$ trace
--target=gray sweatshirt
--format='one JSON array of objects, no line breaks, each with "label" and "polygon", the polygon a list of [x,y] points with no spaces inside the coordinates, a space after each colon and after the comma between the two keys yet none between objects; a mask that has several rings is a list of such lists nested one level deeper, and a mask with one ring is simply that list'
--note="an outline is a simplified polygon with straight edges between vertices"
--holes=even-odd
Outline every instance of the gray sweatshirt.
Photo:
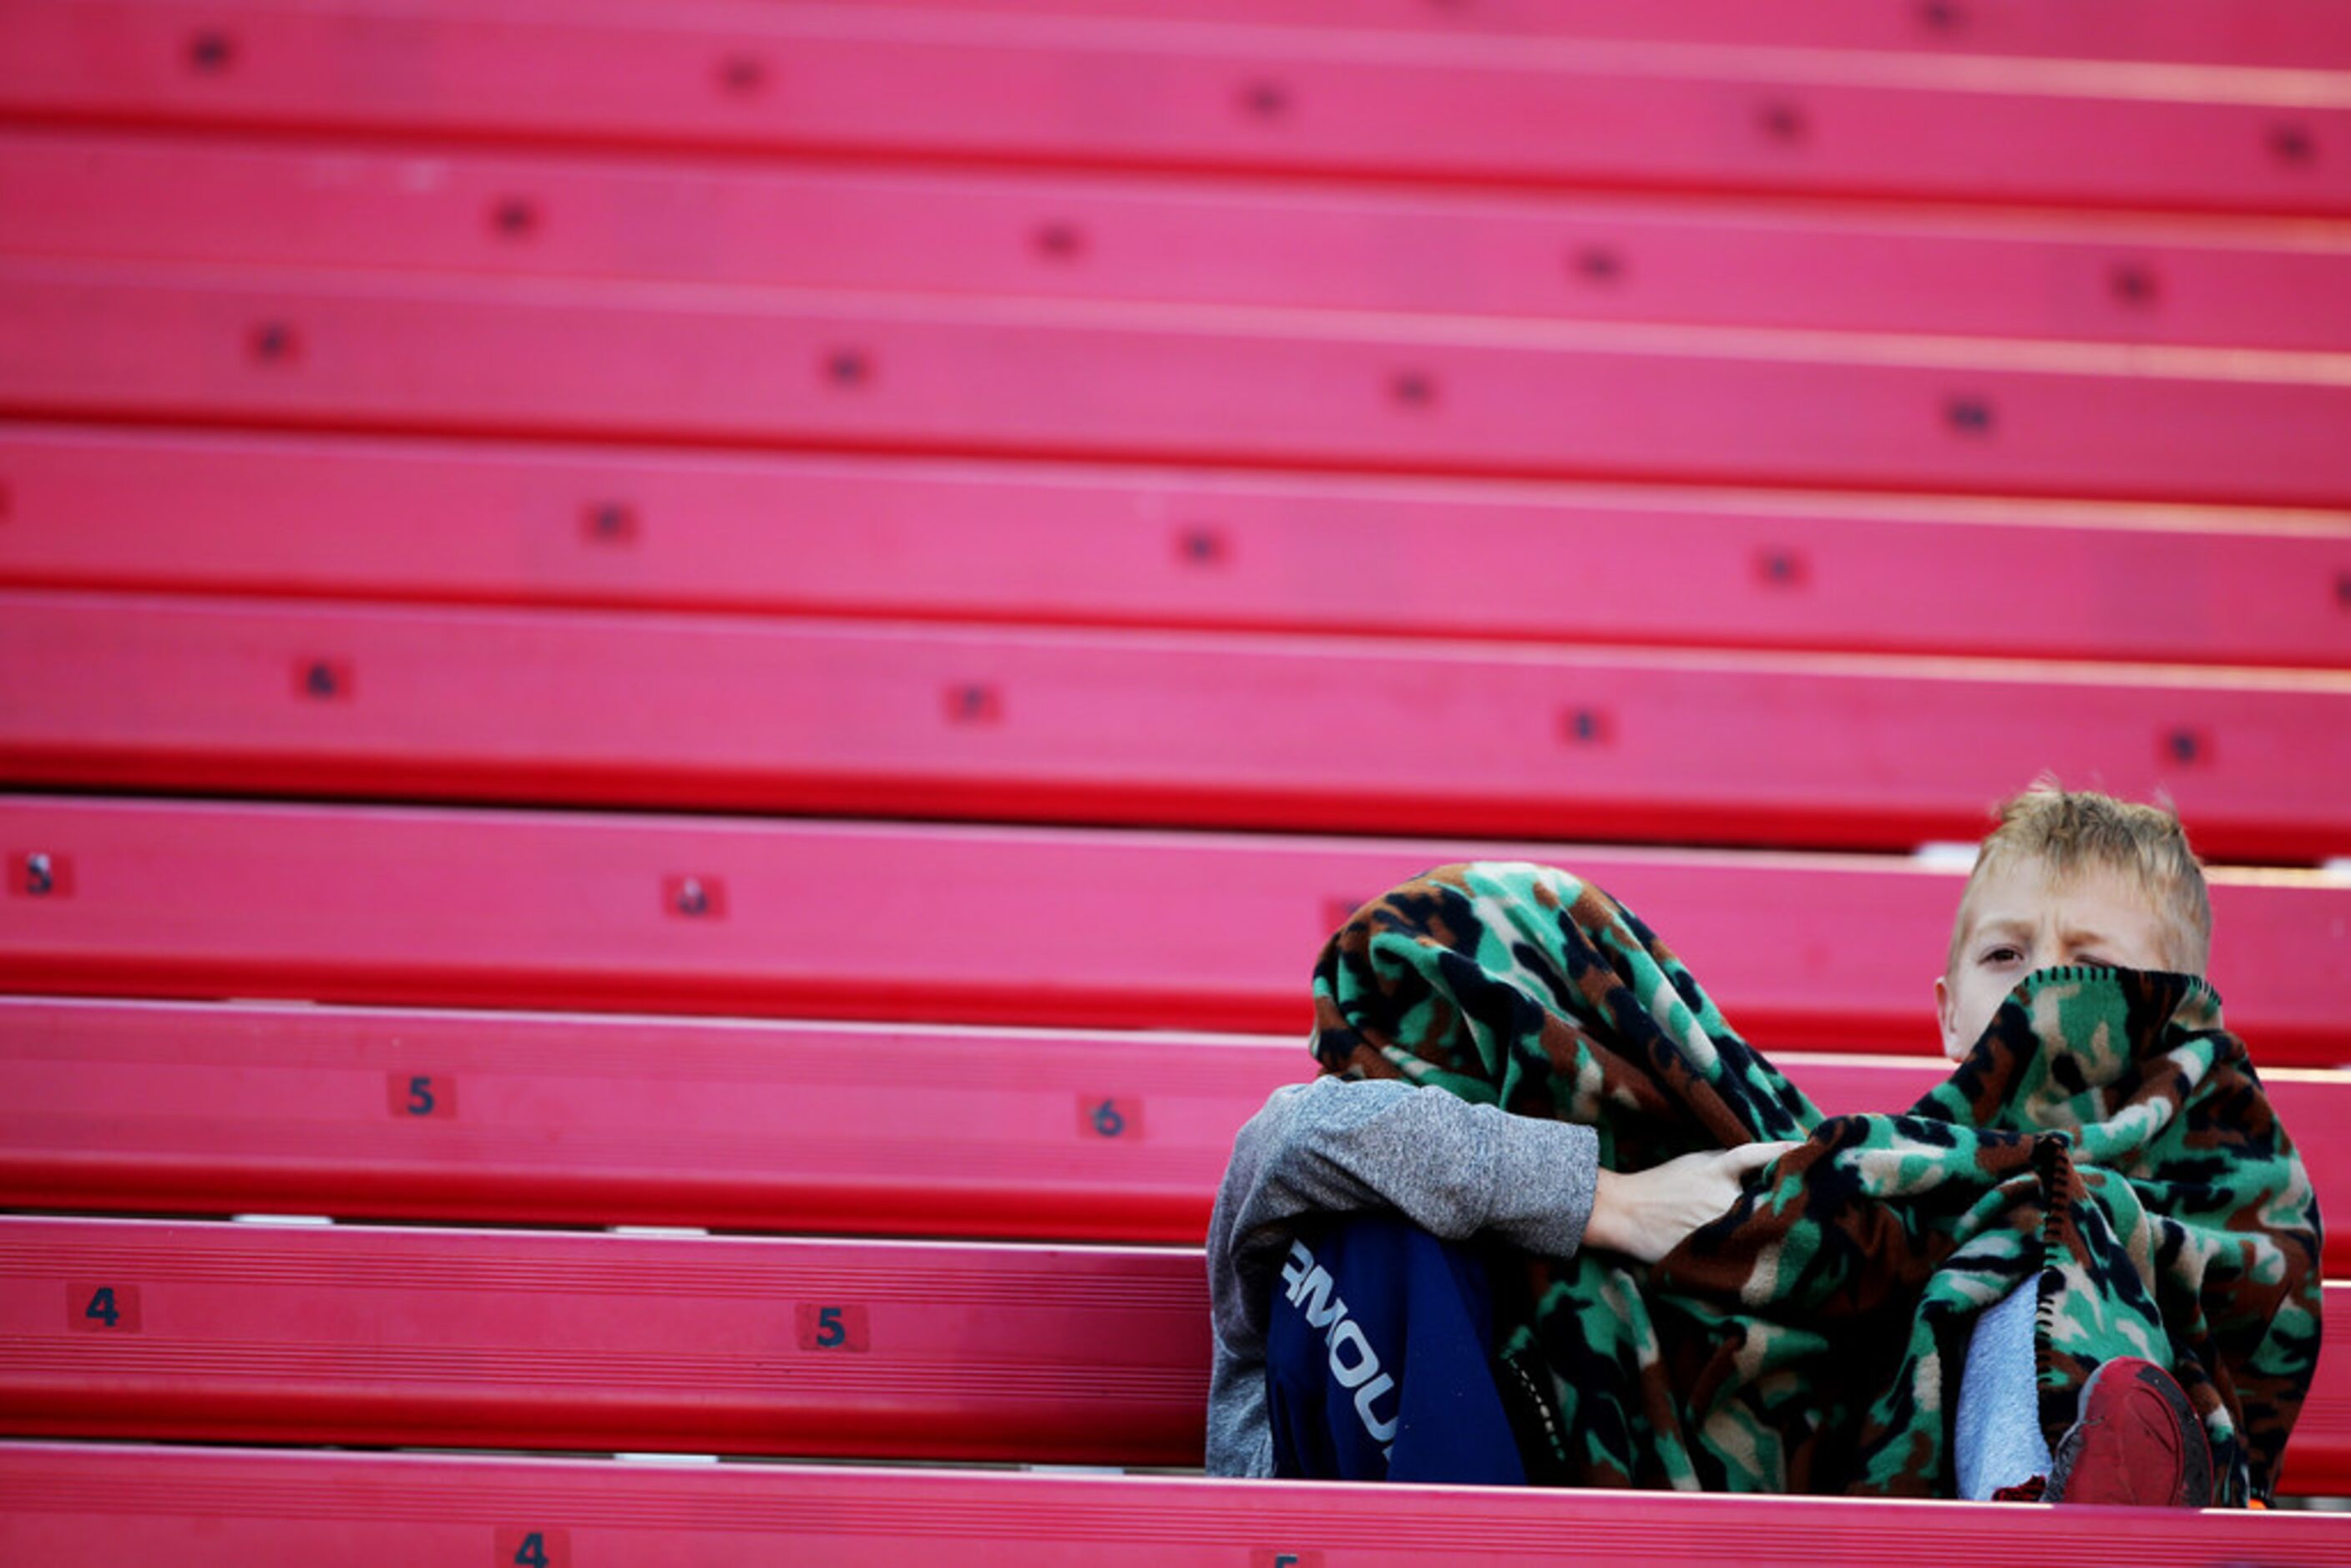
[{"label": "gray sweatshirt", "polygon": [[1296,1224],[1308,1215],[1390,1208],[1437,1237],[1458,1240],[1487,1230],[1531,1253],[1562,1258],[1577,1250],[1591,1211],[1597,1163],[1595,1134],[1588,1127],[1514,1115],[1399,1080],[1349,1081],[1328,1077],[1279,1089],[1240,1131],[1214,1207],[1207,1244],[1214,1348],[1206,1462],[1210,1476],[1270,1477],[1275,1472],[1266,1390],[1265,1344],[1273,1283]]}]

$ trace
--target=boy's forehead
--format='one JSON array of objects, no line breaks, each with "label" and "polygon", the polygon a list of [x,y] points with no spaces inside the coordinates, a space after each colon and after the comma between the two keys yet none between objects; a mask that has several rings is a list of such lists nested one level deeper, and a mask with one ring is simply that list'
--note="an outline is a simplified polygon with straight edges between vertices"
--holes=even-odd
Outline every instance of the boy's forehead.
[{"label": "boy's forehead", "polygon": [[1970,931],[2002,924],[2034,924],[2046,917],[2054,905],[2064,904],[2078,923],[2095,924],[2101,921],[2158,927],[2162,914],[2148,893],[2126,873],[2099,864],[2060,869],[2039,855],[2025,855],[1989,867],[1970,884],[1962,903],[1961,918]]}]

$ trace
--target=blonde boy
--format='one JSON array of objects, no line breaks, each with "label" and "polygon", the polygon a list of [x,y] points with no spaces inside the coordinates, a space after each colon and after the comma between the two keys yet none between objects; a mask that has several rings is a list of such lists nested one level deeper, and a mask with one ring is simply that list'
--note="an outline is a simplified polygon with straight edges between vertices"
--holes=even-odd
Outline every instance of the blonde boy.
[{"label": "blonde boy", "polygon": [[[1702,1028],[1725,1051],[1750,1055],[1667,951],[1600,892],[1563,873],[1519,864],[1446,867],[1393,894],[1336,936],[1317,968],[1319,1052],[1329,1076],[1279,1091],[1238,1134],[1208,1236],[1216,1349],[1207,1448],[1210,1472],[1462,1480],[1546,1479],[1518,1469],[1509,1449],[1526,1447],[1525,1426],[1413,1444],[1403,1393],[1384,1380],[1317,1391],[1320,1366],[1281,1364],[1301,1296],[1311,1311],[1336,1279],[1355,1335],[1391,1366],[1404,1347],[1379,1337],[1384,1295],[1402,1322],[1406,1293],[1424,1302],[1441,1267],[1463,1277],[1458,1244],[1475,1239],[1542,1260],[1583,1253],[1655,1265],[1740,1202],[1754,1170],[1802,1144],[1750,1143],[1614,1169],[1612,1134],[1522,1088],[1569,1071],[1598,1072],[1581,1023],[1528,1032],[1564,986],[1595,1000],[1594,957],[1609,947],[1646,975],[1637,994],[1671,1012],[1677,992],[1699,1011],[1658,1028],[1609,1000],[1598,1008],[1650,1042],[1625,1056],[1601,1041],[1612,1074]],[[2210,913],[2200,870],[2173,812],[2063,788],[2046,777],[2001,806],[1961,895],[1945,967],[1933,988],[1945,1055],[1967,1059],[2018,983],[2037,970],[2075,964],[2201,976],[2210,947]],[[2052,1456],[2034,1406],[2034,1291],[2022,1287],[1976,1313],[1958,1397],[1954,1451],[1961,1496],[2195,1504],[2211,1496],[2210,1458],[2186,1397],[2160,1366],[2124,1358],[2106,1362],[2088,1377],[2078,1422]],[[1521,993],[1478,1025],[1479,1052],[1509,1080],[1480,1089],[1455,1025],[1445,1040],[1383,1033],[1369,945],[1376,935],[1387,975],[1427,958],[1417,986],[1465,972],[1435,933],[1504,922],[1528,942],[1550,930],[1615,933],[1528,992],[1518,977],[1490,975],[1443,998],[1435,1016],[1460,1019],[1499,988]],[[1355,1255],[1381,1260],[1348,1282],[1335,1261],[1356,1226],[1404,1228]],[[1786,1102],[1750,1105],[1734,1119],[1792,1138],[1805,1129]],[[1472,1369],[1466,1387],[1439,1390],[1439,1409],[1493,1408],[1484,1373]],[[1408,1282],[1393,1280],[1406,1255],[1426,1262]],[[1636,1065],[1624,1092],[1646,1096]],[[1447,1250],[1432,1262],[1409,1237]]]},{"label": "blonde boy", "polygon": [[2014,985],[2032,970],[2060,963],[2085,963],[2205,975],[2211,945],[2211,913],[2202,871],[2177,816],[2168,809],[2128,803],[2095,792],[2067,792],[2047,775],[2001,807],[1999,826],[1983,841],[1957,912],[1945,972],[1934,987],[1944,1054],[1956,1061],[1973,1045]]},{"label": "blonde boy", "polygon": [[[2210,961],[2212,915],[2200,865],[2174,811],[2090,792],[2068,792],[2046,774],[2000,808],[2000,823],[1981,844],[1957,911],[1945,971],[1933,986],[1944,1055],[1956,1062],[1967,1056],[2018,982],[2035,970],[2071,963],[2203,975]],[[2032,1500],[2052,1492],[2068,1500],[2203,1505],[2211,1500],[2210,1455],[2185,1394],[2167,1371],[2141,1359],[2108,1364],[2083,1392],[2083,1416],[2053,1457],[2034,1421],[2032,1292],[2021,1289],[1982,1314],[1970,1338],[1957,1424],[1958,1485],[1962,1498]]]}]

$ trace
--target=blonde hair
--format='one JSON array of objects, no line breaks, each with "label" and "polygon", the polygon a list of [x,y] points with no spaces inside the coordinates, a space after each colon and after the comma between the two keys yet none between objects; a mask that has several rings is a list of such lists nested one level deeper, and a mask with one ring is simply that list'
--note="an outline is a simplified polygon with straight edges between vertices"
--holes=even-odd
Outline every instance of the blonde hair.
[{"label": "blonde hair", "polygon": [[2182,972],[2202,975],[2209,963],[2213,922],[2202,867],[2168,799],[2160,794],[2153,806],[2126,802],[2099,792],[2065,790],[2053,774],[2043,773],[2030,787],[1997,807],[1998,824],[1981,843],[1959,904],[1947,960],[1947,975],[1957,974],[1975,890],[1988,871],[2032,858],[2043,862],[2052,876],[2061,880],[2080,870],[2097,869],[2117,873],[2137,884],[2171,936],[2171,958]]}]

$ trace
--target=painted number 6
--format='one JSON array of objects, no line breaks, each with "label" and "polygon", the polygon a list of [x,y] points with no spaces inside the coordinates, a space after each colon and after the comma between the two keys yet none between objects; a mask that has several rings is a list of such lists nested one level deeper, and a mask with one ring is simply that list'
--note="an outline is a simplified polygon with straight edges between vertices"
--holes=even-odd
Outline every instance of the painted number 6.
[{"label": "painted number 6", "polygon": [[1144,1135],[1144,1103],[1140,1098],[1086,1093],[1077,1099],[1077,1130],[1081,1136],[1092,1140],[1113,1140],[1124,1143],[1138,1142]]}]

